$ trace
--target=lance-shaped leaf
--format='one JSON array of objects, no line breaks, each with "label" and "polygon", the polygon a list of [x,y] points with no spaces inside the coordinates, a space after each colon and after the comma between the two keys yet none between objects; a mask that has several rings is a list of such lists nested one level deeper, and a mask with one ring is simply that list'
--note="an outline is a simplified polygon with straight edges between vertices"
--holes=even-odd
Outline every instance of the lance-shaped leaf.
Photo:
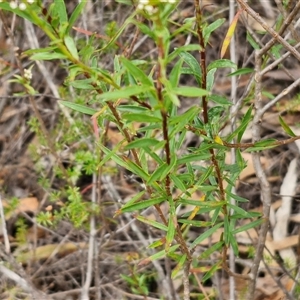
[{"label": "lance-shaped leaf", "polygon": [[159,198],[155,198],[147,200],[143,200],[139,202],[128,205],[123,206],[120,210],[123,213],[136,211],[148,208],[148,207],[153,206],[162,202],[166,200],[165,197],[161,197]]},{"label": "lance-shaped leaf", "polygon": [[94,115],[98,111],[90,107],[84,105],[78,104],[72,102],[60,100],[59,103],[60,103],[65,106],[79,112],[90,115]]},{"label": "lance-shaped leaf", "polygon": [[213,276],[216,271],[222,267],[222,261],[220,261],[218,262],[212,266],[208,272],[203,276],[202,281],[204,282]]},{"label": "lance-shaped leaf", "polygon": [[164,231],[168,231],[168,227],[165,225],[156,221],[150,219],[143,216],[136,216],[136,219],[139,220],[139,221],[144,223],[153,227]]},{"label": "lance-shaped leaf", "polygon": [[239,10],[236,14],[232,21],[232,22],[229,27],[226,35],[222,46],[221,51],[220,57],[223,58],[229,45],[233,35],[235,31],[239,16],[241,14],[242,10]]},{"label": "lance-shaped leaf", "polygon": [[184,51],[180,53],[179,54],[179,55],[184,61],[188,66],[188,70],[192,73],[189,73],[195,76],[194,77],[196,80],[199,86],[201,85],[201,78],[202,74],[201,69],[199,63],[195,57],[189,53]]},{"label": "lance-shaped leaf", "polygon": [[183,268],[184,263],[186,262],[187,256],[185,253],[184,255],[182,255],[178,263],[174,269],[173,270],[171,276],[172,279],[174,279],[180,270],[184,269]]},{"label": "lance-shaped leaf", "polygon": [[207,238],[209,237],[215,232],[223,225],[224,225],[224,222],[219,222],[221,223],[217,224],[211,228],[206,231],[197,238],[194,241],[190,246],[190,250],[191,249],[202,242],[203,241]]},{"label": "lance-shaped leaf", "polygon": [[110,100],[114,100],[122,98],[129,98],[129,97],[134,95],[138,95],[145,92],[149,91],[151,88],[148,86],[139,86],[135,85],[137,86],[129,86],[118,90],[110,91],[107,92],[99,95],[98,97],[101,99]]},{"label": "lance-shaped leaf", "polygon": [[[140,262],[139,263],[138,265],[145,265],[155,260],[161,259],[165,257],[167,253],[165,252],[167,251],[164,250],[160,251],[151,256],[144,259]],[[169,252],[174,252],[179,246],[178,244],[173,246],[169,249]]]},{"label": "lance-shaped leaf", "polygon": [[292,130],[285,122],[281,116],[279,116],[279,121],[281,125],[284,130],[289,136],[294,137],[296,136],[294,132]]}]

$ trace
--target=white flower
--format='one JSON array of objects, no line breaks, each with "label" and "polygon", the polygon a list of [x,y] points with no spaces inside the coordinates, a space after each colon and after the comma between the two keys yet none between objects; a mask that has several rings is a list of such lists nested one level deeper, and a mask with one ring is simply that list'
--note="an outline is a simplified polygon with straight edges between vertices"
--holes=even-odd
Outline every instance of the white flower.
[{"label": "white flower", "polygon": [[16,9],[18,6],[17,2],[13,1],[11,1],[10,4],[11,9]]},{"label": "white flower", "polygon": [[21,10],[25,10],[26,8],[26,4],[24,3],[20,3],[19,6],[20,11]]},{"label": "white flower", "polygon": [[34,3],[34,0],[27,0],[27,3],[32,4]]},{"label": "white flower", "polygon": [[144,8],[148,13],[152,13],[154,9],[155,8],[151,5],[145,5]]},{"label": "white flower", "polygon": [[32,74],[31,69],[24,69],[24,76],[27,80],[31,80],[32,78]]}]

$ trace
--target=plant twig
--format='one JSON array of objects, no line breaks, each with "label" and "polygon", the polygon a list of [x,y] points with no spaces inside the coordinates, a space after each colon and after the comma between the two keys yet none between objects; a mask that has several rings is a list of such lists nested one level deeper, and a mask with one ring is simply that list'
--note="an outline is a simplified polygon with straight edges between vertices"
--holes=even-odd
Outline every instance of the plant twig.
[{"label": "plant twig", "polygon": [[[300,53],[293,47],[280,36],[275,30],[268,26],[266,22],[251,8],[250,7],[245,1],[241,0],[237,0],[238,2],[244,10],[260,24],[265,30],[271,34],[274,39],[274,41],[276,41],[282,45],[295,57],[300,61]],[[300,6],[300,2],[298,2],[297,7]],[[272,46],[271,44],[267,46]]]},{"label": "plant twig", "polygon": [[[248,288],[247,296],[247,300],[252,300],[254,296],[255,289],[258,270],[260,262],[263,256],[263,252],[265,244],[267,234],[269,227],[269,221],[271,202],[271,191],[270,186],[260,160],[260,153],[256,152],[253,152],[252,157],[255,170],[257,176],[261,187],[261,195],[263,206],[263,215],[265,222],[261,226],[258,238],[256,253],[251,270],[250,274],[251,278]],[[261,52],[257,51],[255,57],[255,67],[256,73],[255,78],[256,82],[255,91],[255,107],[256,111],[254,116],[252,132],[253,138],[253,142],[258,142],[261,138],[260,132],[261,130],[261,119],[262,97],[262,77],[260,73],[261,69],[262,59]]]},{"label": "plant twig", "polygon": [[[96,243],[96,232],[97,234],[96,226],[96,222],[94,214],[92,214],[90,218],[90,227],[89,246],[88,251],[87,264],[86,277],[85,282],[82,288],[81,297],[82,300],[88,300],[89,298],[89,289],[91,285],[92,279],[94,256],[95,249]],[[97,195],[96,191],[97,187],[97,176],[95,172],[93,175],[92,201],[92,205],[93,203],[96,207],[97,200],[96,202]]]},{"label": "plant twig", "polygon": [[4,240],[5,250],[5,251],[8,255],[10,252],[10,244],[9,240],[8,235],[6,224],[6,220],[5,217],[3,204],[2,200],[2,196],[0,194],[0,211],[1,225],[1,229]]}]

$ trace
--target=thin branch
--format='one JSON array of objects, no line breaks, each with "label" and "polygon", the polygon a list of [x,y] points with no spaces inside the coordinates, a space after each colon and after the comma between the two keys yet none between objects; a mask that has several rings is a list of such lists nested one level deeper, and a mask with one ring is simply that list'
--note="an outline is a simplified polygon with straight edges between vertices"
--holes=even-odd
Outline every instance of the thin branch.
[{"label": "thin branch", "polygon": [[187,259],[184,265],[183,272],[183,288],[184,286],[183,299],[186,300],[190,300],[190,289],[189,278],[191,262]]},{"label": "thin branch", "polygon": [[[89,290],[91,285],[93,269],[94,255],[96,243],[95,244],[97,231],[96,228],[96,221],[93,212],[90,218],[90,229],[89,244],[87,262],[86,279],[82,289],[81,298],[83,300],[88,300],[89,298]],[[95,172],[93,175],[92,202],[92,205],[93,203],[96,207],[97,201],[97,195],[96,191],[97,187],[97,176]]]},{"label": "thin branch", "polygon": [[4,211],[2,199],[1,194],[0,196],[0,213],[2,234],[4,238],[5,251],[8,255],[11,251],[10,250],[10,244],[9,240],[8,235],[6,224],[6,221]]},{"label": "thin branch", "polygon": [[293,82],[290,86],[286,88],[272,100],[269,102],[262,108],[261,113],[262,115],[275,104],[281,99],[289,93],[300,84],[300,78],[297,79],[297,80]]},{"label": "thin branch", "polygon": [[[237,0],[241,7],[246,10],[246,12],[258,22],[265,30],[271,34],[275,41],[276,41],[282,45],[295,57],[300,61],[300,53],[293,47],[280,36],[275,30],[268,26],[266,22],[251,8],[250,7],[245,1],[241,0]],[[298,2],[297,7],[300,6],[300,2]],[[263,49],[266,50],[268,49]]]},{"label": "thin branch", "polygon": [[[269,227],[269,221],[271,202],[271,191],[270,186],[260,160],[260,152],[253,152],[252,157],[255,170],[257,176],[261,187],[261,195],[263,206],[263,215],[265,222],[261,226],[257,244],[256,253],[251,270],[250,277],[251,275],[251,280],[248,287],[247,300],[252,300],[254,297],[257,275],[259,267],[260,262],[263,256],[263,252],[268,231]],[[258,142],[261,138],[260,132],[261,130],[261,119],[262,97],[262,77],[260,73],[261,69],[262,59],[261,52],[256,51],[255,56],[255,67],[256,73],[255,78],[256,82],[255,91],[255,107],[256,111],[254,116],[252,132],[253,138],[253,142]]]}]

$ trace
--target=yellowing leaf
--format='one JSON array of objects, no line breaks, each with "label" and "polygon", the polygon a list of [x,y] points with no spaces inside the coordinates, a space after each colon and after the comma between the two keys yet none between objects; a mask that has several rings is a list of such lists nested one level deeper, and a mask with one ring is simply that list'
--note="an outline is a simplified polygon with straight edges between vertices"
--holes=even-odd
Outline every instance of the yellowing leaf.
[{"label": "yellowing leaf", "polygon": [[[197,214],[200,208],[200,206],[195,206],[193,210],[188,218],[188,220],[193,220],[194,218]],[[205,195],[202,195],[199,200],[199,201],[203,202],[205,199]],[[187,224],[186,223],[181,226],[181,231],[182,231],[186,228]]]},{"label": "yellowing leaf", "polygon": [[232,37],[234,33],[238,20],[240,13],[241,15],[242,10],[239,10],[236,14],[229,27],[225,38],[222,46],[221,51],[220,58],[223,58],[230,43]]},{"label": "yellowing leaf", "polygon": [[221,138],[217,135],[216,137],[215,135],[214,141],[218,144],[223,145],[223,142]]}]

